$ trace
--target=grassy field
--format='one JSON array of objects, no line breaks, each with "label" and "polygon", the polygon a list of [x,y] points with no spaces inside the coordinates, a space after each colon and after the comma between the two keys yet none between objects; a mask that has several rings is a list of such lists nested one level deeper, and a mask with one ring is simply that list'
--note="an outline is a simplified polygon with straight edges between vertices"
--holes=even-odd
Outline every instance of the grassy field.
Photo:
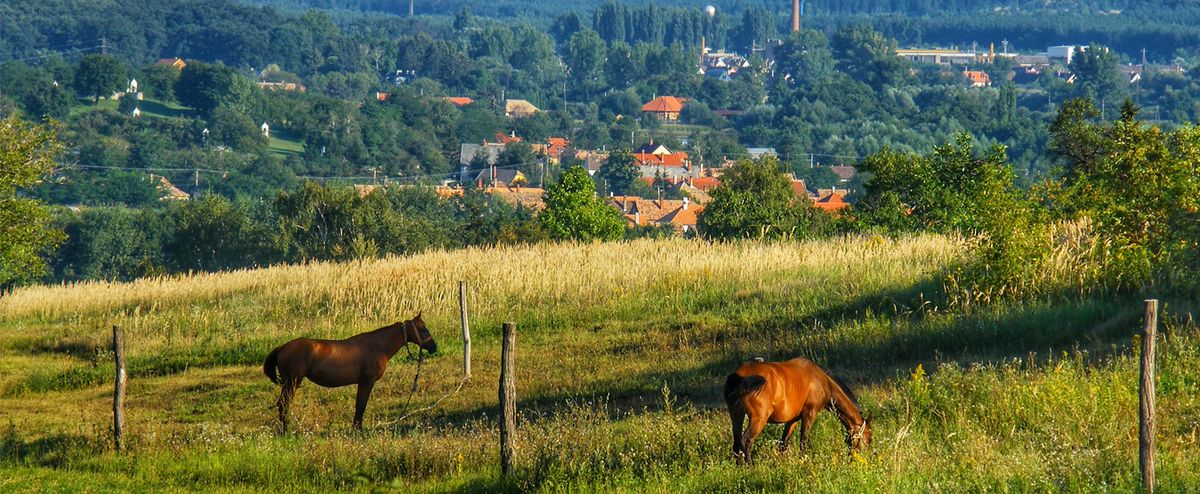
[{"label": "grassy field", "polygon": [[[478,249],[345,264],[321,264],[137,281],[25,288],[0,299],[0,492],[138,491],[303,492],[333,490],[387,492],[506,491],[729,492],[906,492],[1135,491],[1140,484],[1137,466],[1137,361],[1133,337],[1140,323],[1140,300],[1061,302],[957,312],[941,307],[940,278],[963,254],[960,243],[936,236],[891,240],[872,236],[807,243],[717,245],[681,240]],[[849,382],[875,421],[875,444],[865,454],[847,457],[837,421],[822,413],[808,451],[773,452],[780,426],[770,426],[758,442],[758,464],[740,467],[731,460],[729,422],[719,395],[724,376],[749,357],[780,359],[806,355]],[[375,389],[362,434],[350,431],[354,389],[304,385],[293,407],[294,432],[280,437],[273,432],[276,388],[262,375],[261,360],[271,348],[297,336],[343,337],[409,317],[421,309],[442,350],[422,363],[418,392],[408,393],[418,364],[401,350]],[[1200,335],[1177,303],[1169,302],[1160,343],[1158,477],[1162,493],[1200,487]],[[496,415],[500,322],[518,323],[517,380],[520,416],[514,477],[498,475]],[[108,348],[112,324],[124,327],[131,379],[127,401],[128,451],[118,454],[110,448],[112,355]],[[455,394],[461,373],[456,281],[469,283],[475,379]]]},{"label": "grassy field", "polygon": [[274,154],[285,157],[302,155],[304,152],[304,143],[301,139],[300,136],[282,129],[273,129],[269,138],[268,149]]},{"label": "grassy field", "polygon": [[[181,117],[186,115],[192,111],[188,108],[176,104],[146,99],[137,104],[142,112],[142,116],[148,117],[171,118]],[[116,111],[120,100],[114,99],[102,99],[96,102],[87,99],[81,100],[83,104],[72,107],[71,113],[74,114],[104,109]]]}]

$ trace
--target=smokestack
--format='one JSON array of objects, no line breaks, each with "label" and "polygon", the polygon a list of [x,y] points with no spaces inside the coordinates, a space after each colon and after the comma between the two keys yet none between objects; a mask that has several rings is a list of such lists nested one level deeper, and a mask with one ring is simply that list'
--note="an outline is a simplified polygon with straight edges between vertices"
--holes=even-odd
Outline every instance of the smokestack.
[{"label": "smokestack", "polygon": [[793,0],[792,23],[792,32],[798,32],[800,27],[800,0]]}]

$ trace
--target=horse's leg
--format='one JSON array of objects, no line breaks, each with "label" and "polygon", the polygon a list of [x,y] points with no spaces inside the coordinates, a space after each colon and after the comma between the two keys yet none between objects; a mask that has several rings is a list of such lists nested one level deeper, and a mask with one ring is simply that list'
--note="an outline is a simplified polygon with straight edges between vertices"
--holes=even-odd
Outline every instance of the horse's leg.
[{"label": "horse's leg", "polygon": [[803,452],[808,449],[809,433],[811,427],[815,420],[816,412],[812,412],[806,409],[801,412],[800,419],[800,435],[799,442],[800,448]]},{"label": "horse's leg", "polygon": [[733,454],[736,460],[740,462],[744,459],[743,430],[746,414],[740,410],[735,411],[731,409],[730,414],[732,428],[733,448]]},{"label": "horse's leg", "polygon": [[281,428],[280,431],[286,434],[288,427],[288,418],[291,401],[302,380],[294,378],[290,376],[285,376],[282,380],[281,394],[277,401],[277,405]]},{"label": "horse's leg", "polygon": [[743,447],[744,454],[747,462],[753,465],[752,452],[753,444],[758,435],[760,435],[766,424],[768,419],[768,414],[764,413],[757,417],[750,413],[750,420],[749,427],[746,431],[743,437],[744,442]]},{"label": "horse's leg", "polygon": [[375,380],[364,380],[358,384],[355,411],[353,426],[354,430],[361,430],[363,417]]},{"label": "horse's leg", "polygon": [[781,442],[779,446],[779,450],[781,453],[787,451],[789,446],[789,441],[792,434],[800,420],[801,419],[797,418],[784,424]]}]

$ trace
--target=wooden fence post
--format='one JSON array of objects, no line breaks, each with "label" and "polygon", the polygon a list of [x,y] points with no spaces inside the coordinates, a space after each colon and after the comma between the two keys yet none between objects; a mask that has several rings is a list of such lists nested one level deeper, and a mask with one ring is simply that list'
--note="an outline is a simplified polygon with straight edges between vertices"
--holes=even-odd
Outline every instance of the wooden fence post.
[{"label": "wooden fence post", "polygon": [[126,373],[122,333],[119,326],[113,325],[113,347],[115,363],[115,382],[113,403],[114,421],[114,446],[116,451],[120,452],[122,448],[123,431],[125,422],[124,411],[124,402],[126,386]]},{"label": "wooden fence post", "polygon": [[1145,493],[1154,493],[1154,468],[1155,459],[1154,438],[1156,425],[1155,412],[1155,344],[1157,328],[1158,299],[1147,299],[1145,303],[1145,311],[1143,332],[1141,336],[1141,355],[1139,423],[1139,445],[1140,465]]},{"label": "wooden fence post", "polygon": [[459,281],[460,308],[460,315],[462,334],[464,349],[463,359],[464,379],[471,380],[471,341],[469,327],[467,305],[467,290],[465,281]]},{"label": "wooden fence post", "polygon": [[516,324],[512,322],[505,322],[502,327],[503,331],[499,396],[501,406],[500,417],[500,457],[502,474],[507,475],[511,472],[513,449],[513,435],[515,431],[516,400],[515,395],[514,361]]}]

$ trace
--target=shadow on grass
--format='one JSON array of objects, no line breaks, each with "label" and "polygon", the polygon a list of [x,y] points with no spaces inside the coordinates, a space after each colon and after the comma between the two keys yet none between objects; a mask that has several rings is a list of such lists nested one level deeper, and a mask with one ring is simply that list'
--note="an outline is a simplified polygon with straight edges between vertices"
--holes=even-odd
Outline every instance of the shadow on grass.
[{"label": "shadow on grass", "polygon": [[[933,373],[942,362],[966,366],[1001,362],[1016,359],[1046,360],[1065,350],[1087,349],[1091,358],[1098,359],[1118,348],[1125,348],[1141,314],[1136,302],[1121,303],[1112,299],[1095,299],[1072,302],[1038,303],[991,308],[960,315],[935,308],[936,301],[942,299],[939,276],[932,276],[905,288],[862,295],[850,301],[803,314],[782,315],[764,314],[755,319],[698,328],[703,347],[714,348],[710,356],[702,356],[698,363],[679,370],[645,371],[632,375],[600,378],[576,389],[604,390],[600,393],[567,391],[521,397],[517,407],[533,418],[561,408],[569,403],[603,396],[613,417],[643,410],[654,411],[662,409],[664,387],[680,399],[703,408],[724,407],[720,393],[725,377],[744,361],[757,357],[778,360],[802,356],[813,360],[855,388],[907,375],[918,364]],[[608,351],[634,359],[661,360],[673,358],[663,352],[664,345],[631,337],[612,343]],[[770,295],[750,292],[703,307],[697,312],[723,314],[740,304],[756,304]],[[440,415],[439,420],[459,424],[497,413],[494,405]],[[684,324],[664,324],[670,330],[685,333],[693,329]],[[644,331],[642,325],[626,331]]]},{"label": "shadow on grass", "polygon": [[[128,358],[127,369],[130,378],[158,377],[181,373],[189,369],[237,365],[252,365],[261,366],[264,357],[277,343],[273,338],[220,346],[196,345],[171,352],[160,352]],[[76,366],[65,370],[34,370],[24,381],[9,387],[4,393],[5,397],[18,396],[24,393],[77,390],[112,382],[115,368],[111,361],[93,361],[89,365]]]},{"label": "shadow on grass", "polygon": [[66,467],[74,460],[91,456],[102,452],[105,448],[95,437],[67,434],[57,434],[26,441],[19,437],[14,427],[10,426],[0,439],[0,462],[20,466],[35,466],[57,468]]}]

